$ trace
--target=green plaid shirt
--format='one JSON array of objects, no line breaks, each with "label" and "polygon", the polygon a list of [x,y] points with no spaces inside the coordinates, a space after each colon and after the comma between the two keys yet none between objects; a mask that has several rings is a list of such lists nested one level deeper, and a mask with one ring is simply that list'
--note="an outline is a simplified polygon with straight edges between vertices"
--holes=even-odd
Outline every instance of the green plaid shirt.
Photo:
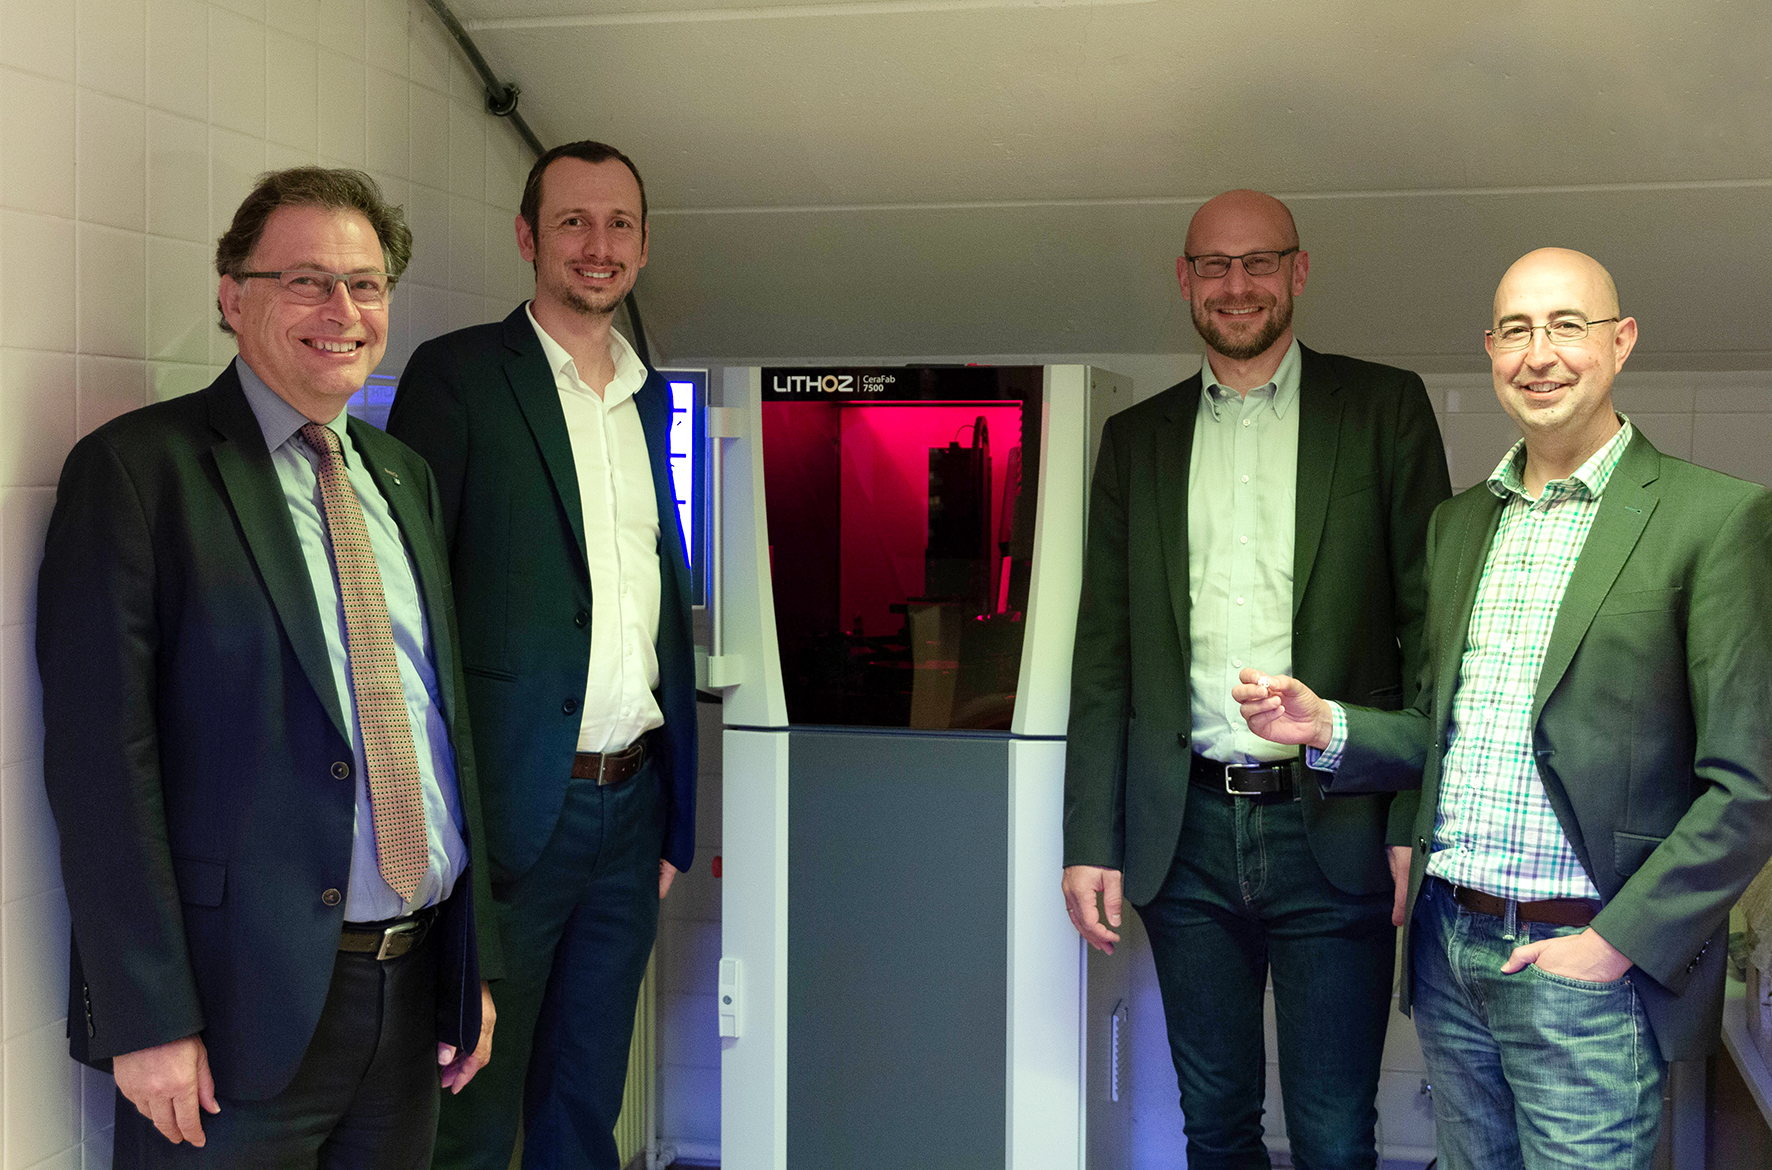
[{"label": "green plaid shirt", "polygon": [[[1550,482],[1535,501],[1527,495],[1521,475],[1525,460],[1524,440],[1515,443],[1486,484],[1505,503],[1477,591],[1451,713],[1448,751],[1443,761],[1429,873],[1455,884],[1522,901],[1567,897],[1600,897],[1558,823],[1535,766],[1531,717],[1534,695],[1561,600],[1600,506],[1604,488],[1634,434],[1629,419],[1620,414],[1621,430],[1569,478]],[[1333,732],[1326,750],[1305,752],[1309,766],[1330,772],[1339,767],[1347,739],[1347,722],[1340,704],[1332,703]]]},{"label": "green plaid shirt", "polygon": [[1525,461],[1524,440],[1515,445],[1488,480],[1488,488],[1505,501],[1478,587],[1452,705],[1448,750],[1442,768],[1434,841],[1427,871],[1452,883],[1519,900],[1599,896],[1558,822],[1539,777],[1533,752],[1532,705],[1558,609],[1599,507],[1605,486],[1631,439],[1633,426],[1625,419],[1619,432],[1569,478],[1550,482],[1535,501],[1528,496],[1520,475]]}]

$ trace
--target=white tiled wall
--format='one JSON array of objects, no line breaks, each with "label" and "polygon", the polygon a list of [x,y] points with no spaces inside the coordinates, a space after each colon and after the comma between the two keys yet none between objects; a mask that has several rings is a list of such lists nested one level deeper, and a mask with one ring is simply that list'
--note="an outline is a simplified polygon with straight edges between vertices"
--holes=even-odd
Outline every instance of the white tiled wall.
[{"label": "white tiled wall", "polygon": [[215,328],[213,244],[259,171],[301,163],[359,166],[373,172],[392,200],[405,205],[416,237],[414,263],[396,292],[386,371],[398,370],[416,342],[450,328],[501,317],[533,288],[531,273],[516,255],[511,226],[530,156],[509,128],[482,113],[480,88],[424,4],[391,0],[0,0],[0,750],[0,1168],[109,1166],[110,1079],[80,1069],[65,1056],[67,914],[41,780],[41,729],[32,649],[35,575],[59,466],[75,438],[127,409],[202,387],[232,358],[232,342]]}]

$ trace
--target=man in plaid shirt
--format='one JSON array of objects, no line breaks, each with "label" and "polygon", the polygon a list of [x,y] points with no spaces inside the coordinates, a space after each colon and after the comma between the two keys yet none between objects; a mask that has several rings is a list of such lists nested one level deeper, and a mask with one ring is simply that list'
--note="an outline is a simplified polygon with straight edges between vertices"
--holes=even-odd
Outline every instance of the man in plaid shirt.
[{"label": "man in plaid shirt", "polygon": [[1649,1170],[1654,1153],[1666,1061],[1703,1057],[1719,1037],[1728,910],[1772,851],[1772,603],[1772,492],[1662,455],[1612,407],[1612,383],[1638,338],[1607,271],[1587,255],[1544,248],[1518,260],[1498,286],[1487,343],[1497,395],[1524,435],[1488,480],[1440,506],[1429,529],[1427,651],[1420,696],[1410,710],[1383,713],[1324,701],[1294,679],[1245,670],[1233,692],[1252,731],[1277,742],[1306,744],[1327,792],[1419,789],[1411,860],[1402,1006],[1413,1009],[1432,1081],[1441,1165],[1447,1170],[1541,1166]]}]

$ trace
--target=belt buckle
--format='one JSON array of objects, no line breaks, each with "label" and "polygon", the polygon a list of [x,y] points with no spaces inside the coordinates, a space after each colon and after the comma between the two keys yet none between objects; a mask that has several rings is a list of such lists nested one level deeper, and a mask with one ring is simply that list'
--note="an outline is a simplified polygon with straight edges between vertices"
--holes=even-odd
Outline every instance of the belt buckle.
[{"label": "belt buckle", "polygon": [[1224,789],[1227,794],[1234,796],[1258,796],[1268,794],[1258,790],[1246,790],[1233,787],[1232,773],[1233,769],[1248,771],[1248,766],[1226,764],[1224,768]]},{"label": "belt buckle", "polygon": [[422,924],[411,918],[383,929],[382,941],[375,956],[377,960],[384,960],[390,957],[390,947],[397,936],[413,932]]},{"label": "belt buckle", "polygon": [[628,778],[615,775],[618,768],[625,768],[638,759],[643,758],[644,742],[642,738],[621,751],[612,753],[606,752],[599,755],[598,775],[596,781],[599,786],[606,786]]}]

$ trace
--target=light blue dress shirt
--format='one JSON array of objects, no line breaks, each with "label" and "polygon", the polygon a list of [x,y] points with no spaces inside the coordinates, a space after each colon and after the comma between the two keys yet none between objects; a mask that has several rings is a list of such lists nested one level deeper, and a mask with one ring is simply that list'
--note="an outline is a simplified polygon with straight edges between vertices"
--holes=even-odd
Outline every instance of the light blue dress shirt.
[{"label": "light blue dress shirt", "polygon": [[1294,339],[1270,382],[1243,395],[1218,383],[1208,360],[1202,362],[1202,397],[1196,417],[1189,473],[1188,512],[1192,715],[1194,751],[1225,764],[1273,760],[1297,755],[1296,749],[1270,743],[1250,732],[1230,691],[1244,666],[1290,674],[1292,667],[1292,624],[1301,351]]},{"label": "light blue dress shirt", "polygon": [[344,611],[327,534],[318,480],[318,455],[298,433],[310,420],[270,389],[242,358],[234,363],[249,404],[261,428],[286,499],[317,602],[341,708],[351,737],[356,779],[356,804],[350,878],[344,905],[345,921],[363,923],[395,918],[446,899],[466,864],[453,752],[438,695],[427,621],[404,540],[387,504],[347,434],[344,412],[327,424],[340,438],[349,480],[359,500],[384,590],[420,775],[430,851],[430,861],[412,899],[405,903],[380,875],[367,782],[367,767],[350,682]]}]

